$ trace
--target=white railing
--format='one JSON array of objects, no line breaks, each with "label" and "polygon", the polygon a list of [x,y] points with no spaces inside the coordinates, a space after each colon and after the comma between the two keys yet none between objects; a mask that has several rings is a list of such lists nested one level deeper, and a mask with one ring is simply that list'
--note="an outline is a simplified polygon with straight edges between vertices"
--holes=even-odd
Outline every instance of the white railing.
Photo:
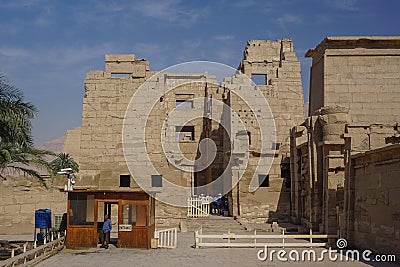
[{"label": "white railing", "polygon": [[168,229],[164,229],[156,230],[154,236],[154,237],[158,239],[158,243],[157,247],[160,248],[176,248],[177,244],[177,228],[172,228]]},{"label": "white railing", "polygon": [[36,242],[33,249],[26,251],[26,246],[24,243],[24,253],[18,255],[14,257],[14,250],[11,254],[12,257],[4,261],[0,261],[0,267],[16,266],[21,264],[28,265],[34,264],[56,253],[64,247],[65,235],[51,242],[43,244],[43,245],[36,247]]},{"label": "white railing", "polygon": [[190,197],[188,198],[187,209],[187,217],[192,218],[205,217],[209,217],[210,215],[210,203],[212,202],[212,198],[206,197],[208,198],[200,198]]},{"label": "white railing", "polygon": [[[321,239],[336,238],[336,235],[318,234],[313,234],[310,229],[310,234],[285,234],[284,229],[282,234],[258,234],[255,230],[253,234],[244,234],[238,235],[230,232],[223,234],[202,234],[202,227],[195,231],[195,248],[206,247],[266,247],[264,246],[273,247],[324,247],[328,244],[325,242],[313,242],[313,239]],[[294,239],[309,239],[301,242]],[[208,242],[203,242],[204,239],[213,239]],[[271,240],[276,240],[277,238],[280,242],[274,242]]]}]

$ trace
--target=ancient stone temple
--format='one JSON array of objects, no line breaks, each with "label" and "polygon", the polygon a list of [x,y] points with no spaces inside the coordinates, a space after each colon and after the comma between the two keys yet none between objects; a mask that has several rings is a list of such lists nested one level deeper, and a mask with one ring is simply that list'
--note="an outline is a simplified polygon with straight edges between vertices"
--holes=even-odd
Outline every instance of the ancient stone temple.
[{"label": "ancient stone temple", "polygon": [[400,37],[360,36],[362,37],[327,37],[316,48],[308,50],[306,57],[312,57],[309,116],[302,124],[291,129],[291,215],[293,222],[300,223],[313,230],[333,234],[346,238],[355,246],[372,249],[378,252],[397,252],[400,244],[399,205],[400,182],[398,178],[400,169],[398,147],[400,131],[398,126],[400,119],[400,106],[398,102],[400,95]]},{"label": "ancient stone temple", "polygon": [[[242,73],[253,81],[267,101],[275,124],[275,140],[269,144],[269,153],[265,154],[260,153],[260,127],[256,123],[256,117],[264,121],[269,114],[253,114],[242,100],[230,93],[229,104],[238,114],[245,123],[248,132],[251,138],[249,163],[243,176],[236,187],[232,191],[232,214],[240,217],[242,221],[257,222],[261,223],[287,220],[290,210],[290,168],[289,129],[304,119],[303,111],[304,103],[301,80],[300,63],[297,59],[291,39],[287,38],[276,41],[264,40],[249,40],[245,49],[243,59],[238,68]],[[234,77],[225,80],[223,84],[233,92],[241,87],[245,90],[252,90],[253,85],[243,86],[243,82],[237,82]],[[256,166],[263,165],[259,162],[269,157],[273,161],[270,169],[266,167],[256,170]],[[251,178],[255,176],[259,183],[257,190],[251,191],[250,186]],[[241,138],[236,133],[232,131],[232,137]],[[262,96],[255,96],[255,100]],[[233,170],[232,175],[236,175]]]},{"label": "ancient stone temple", "polygon": [[[85,199],[87,215],[81,227],[95,235],[103,213],[112,211],[112,218],[120,225],[124,219],[124,204],[139,205],[137,201],[149,201],[139,204],[146,206],[142,214],[137,213],[140,209],[136,208],[136,217],[153,215],[153,197],[163,195],[173,199],[186,199],[191,195],[214,195],[225,190],[229,208],[227,215],[238,217],[244,222],[259,222],[287,220],[290,209],[290,199],[289,128],[303,121],[303,98],[299,62],[295,54],[292,41],[286,38],[278,41],[256,40],[249,41],[238,69],[243,72],[225,78],[220,85],[213,73],[186,73],[168,72],[158,73],[150,71],[149,63],[132,55],[106,55],[105,71],[91,71],[86,75],[81,128],[69,132],[66,143],[70,145],[70,154],[79,159],[80,171],[74,190],[75,194],[70,193],[69,203],[79,205],[80,197]],[[175,226],[186,219],[186,207],[171,206],[155,201],[155,221],[158,226]],[[148,174],[142,173],[132,174],[128,164],[141,165],[138,140],[144,143],[149,158],[156,171]],[[143,128],[146,135],[123,134],[124,120],[126,125],[136,119],[146,122]],[[204,151],[206,156],[213,150],[216,156],[205,169],[198,165],[185,163],[182,157],[191,160],[199,159]],[[173,112],[176,120],[196,111],[200,111],[201,117],[181,123],[167,116]],[[165,91],[152,105],[151,113],[144,116],[151,95],[156,94],[157,90]],[[169,192],[165,189],[170,182],[188,188],[183,193]],[[148,92],[133,106],[129,105],[133,96],[138,97],[141,85]],[[216,181],[219,176],[223,176],[221,187],[201,187]],[[150,188],[145,194],[136,179],[144,179]],[[149,218],[143,226],[143,231],[151,230],[152,222]],[[180,154],[167,145],[178,141]],[[245,165],[241,158],[245,154],[250,155]],[[202,140],[212,140],[216,148],[211,146]],[[240,94],[247,95],[249,103],[240,98]],[[72,144],[80,144],[79,154]],[[246,128],[237,127],[239,120]],[[229,157],[233,157],[235,164],[229,163]],[[132,231],[141,228],[132,224]],[[263,132],[268,133],[268,138],[262,138]],[[138,245],[146,247],[149,243],[143,242]],[[119,239],[126,234],[117,232]],[[227,127],[221,127],[222,119]],[[104,207],[99,209],[100,201]],[[80,139],[74,142],[68,139]],[[269,125],[261,126],[270,121]],[[264,150],[259,149],[263,144]],[[240,172],[244,174],[237,177]]]},{"label": "ancient stone temple", "polygon": [[[132,54],[105,55],[105,70],[90,71],[85,78],[81,126],[67,132],[63,153],[69,153],[81,165],[73,190],[64,190],[65,178],[58,177],[61,193],[54,184],[50,190],[43,190],[24,177],[4,181],[1,189],[4,215],[1,219],[0,231],[14,233],[19,226],[29,232],[33,222],[32,209],[42,208],[51,199],[50,208],[60,216],[67,209],[67,248],[96,247],[104,215],[109,214],[114,224],[111,238],[116,239],[118,247],[134,247],[149,248],[155,229],[182,226],[188,221],[188,198],[223,195],[226,206],[223,216],[232,216],[250,229],[253,223],[292,222],[291,229],[310,230],[346,239],[350,246],[372,250],[377,253],[399,254],[400,240],[400,37],[386,36],[350,36],[346,37],[328,37],[305,55],[312,59],[308,118],[303,118],[304,104],[299,63],[291,39],[248,41],[238,68],[222,72],[200,68],[169,68],[161,72],[151,71],[149,62]],[[68,194],[66,206],[64,192]]]}]

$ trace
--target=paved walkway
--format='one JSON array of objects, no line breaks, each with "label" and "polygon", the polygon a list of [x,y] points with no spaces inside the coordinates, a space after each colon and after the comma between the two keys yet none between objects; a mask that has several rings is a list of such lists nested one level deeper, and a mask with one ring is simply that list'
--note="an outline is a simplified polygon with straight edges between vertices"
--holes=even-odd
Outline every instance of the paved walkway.
[{"label": "paved walkway", "polygon": [[178,248],[174,249],[157,249],[153,250],[131,249],[121,249],[111,246],[108,250],[104,249],[96,248],[85,250],[69,250],[65,249],[58,254],[42,262],[37,265],[42,267],[49,266],[65,267],[84,266],[105,266],[109,267],[114,266],[166,266],[179,267],[192,266],[211,267],[216,266],[220,267],[227,266],[231,267],[236,266],[294,266],[322,266],[326,267],[331,266],[380,266],[384,267],[397,266],[393,264],[382,264],[372,265],[360,262],[332,262],[328,261],[317,263],[295,262],[280,262],[276,260],[272,262],[268,261],[259,261],[257,257],[257,251],[260,249],[250,248],[206,248],[196,249],[192,248],[194,241],[193,233],[178,233]]}]

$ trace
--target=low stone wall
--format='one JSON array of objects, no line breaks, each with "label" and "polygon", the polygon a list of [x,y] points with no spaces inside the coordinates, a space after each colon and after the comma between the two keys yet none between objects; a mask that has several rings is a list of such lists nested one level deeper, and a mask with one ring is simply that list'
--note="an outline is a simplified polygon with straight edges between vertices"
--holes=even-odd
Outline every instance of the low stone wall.
[{"label": "low stone wall", "polygon": [[400,178],[400,144],[396,144],[378,149],[372,150],[352,156],[353,170],[353,174],[351,178],[352,186],[350,194],[353,196],[354,209],[352,213],[354,217],[349,219],[355,223],[350,231],[351,242],[357,247],[371,250],[376,253],[386,253],[395,254],[400,258]]},{"label": "low stone wall", "polygon": [[183,207],[176,207],[157,201],[156,204],[156,218],[155,216],[156,222],[156,228],[160,229],[172,227],[179,227],[180,223],[182,220],[186,220],[187,216],[187,208]]},{"label": "low stone wall", "polygon": [[52,215],[55,213],[62,213],[66,212],[66,207],[67,203],[66,198],[66,193],[60,192],[58,188],[52,187],[51,183],[49,180],[47,189],[37,180],[24,177],[12,178],[14,177],[10,177],[5,181],[0,181],[0,234],[29,234],[34,232],[35,214],[35,210],[40,209],[49,209],[52,211]]},{"label": "low stone wall", "polygon": [[238,216],[242,222],[251,223],[257,223],[262,224],[276,222],[288,222],[290,213],[290,192],[285,188],[283,178],[271,178],[269,187],[260,187],[256,192],[252,193],[246,191],[247,187],[241,192],[240,201],[240,216]]}]

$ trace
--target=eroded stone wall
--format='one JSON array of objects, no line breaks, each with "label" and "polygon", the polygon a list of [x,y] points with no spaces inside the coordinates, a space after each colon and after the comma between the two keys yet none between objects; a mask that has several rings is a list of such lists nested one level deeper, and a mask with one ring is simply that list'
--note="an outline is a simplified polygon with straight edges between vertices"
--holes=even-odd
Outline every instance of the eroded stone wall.
[{"label": "eroded stone wall", "polygon": [[[240,215],[242,220],[251,222],[282,221],[288,220],[290,209],[290,190],[287,185],[290,184],[290,168],[289,129],[301,122],[304,118],[303,114],[304,102],[301,82],[300,63],[296,56],[291,39],[285,38],[277,41],[263,40],[252,40],[248,41],[239,70],[249,79],[254,79],[254,75],[264,75],[264,83],[258,83],[257,87],[266,99],[271,110],[276,129],[276,141],[266,144],[271,152],[267,154],[259,154],[260,142],[266,142],[260,139],[260,131],[268,131],[260,128],[255,119],[263,120],[267,119],[268,114],[258,114],[257,111],[251,112],[248,106],[241,100],[234,96],[234,90],[253,90],[254,85],[241,81],[237,81],[233,78],[228,82],[229,86],[235,88],[230,95],[230,107],[239,113],[240,117],[244,122],[251,137],[249,164],[238,186],[232,190],[233,215]],[[255,192],[250,192],[249,185],[253,177],[260,175],[268,175],[269,181],[269,186],[258,188]],[[257,95],[252,97],[251,102],[258,103]],[[232,128],[233,143],[237,133]],[[267,166],[266,161],[272,161],[271,170]],[[262,167],[257,170],[258,173],[254,173],[258,165]]]},{"label": "eroded stone wall", "polygon": [[[241,67],[244,74],[251,78],[252,73],[266,75],[265,84],[258,85],[264,97],[268,99],[277,127],[277,141],[268,145],[274,151],[272,169],[264,169],[262,174],[269,175],[270,183],[269,188],[261,188],[255,193],[249,193],[248,187],[260,158],[258,149],[259,129],[254,116],[244,102],[228,92],[233,88],[218,86],[216,79],[208,75],[167,73],[154,80],[148,80],[151,75],[147,61],[136,59],[134,55],[106,55],[106,71],[89,71],[85,80],[85,95],[83,103],[82,125],[80,143],[80,165],[81,171],[75,187],[119,190],[119,175],[129,174],[122,150],[122,123],[128,103],[138,88],[146,81],[148,87],[166,89],[173,85],[178,85],[175,89],[165,93],[153,107],[146,122],[146,144],[149,156],[161,177],[176,184],[190,187],[207,184],[219,177],[227,166],[224,157],[230,150],[232,140],[227,137],[227,129],[223,129],[217,121],[229,115],[221,106],[209,107],[210,99],[228,103],[248,124],[252,142],[250,149],[255,156],[251,156],[249,167],[246,171],[248,177],[244,179],[238,194],[240,205],[232,209],[235,196],[231,197],[231,215],[238,215],[241,208],[241,216],[262,222],[269,218],[282,219],[288,214],[289,196],[282,175],[282,163],[289,169],[289,140],[288,129],[303,119],[303,99],[300,75],[300,65],[295,55],[291,39],[283,39],[275,42],[269,41],[249,41]],[[198,144],[204,138],[210,138],[215,142],[217,150],[216,157],[211,166],[200,172],[196,172],[196,167],[192,165],[194,173],[182,171],[168,162],[166,156],[177,151],[163,151],[160,135],[166,136],[166,141],[176,139],[175,127],[168,115],[176,106],[177,101],[185,98],[205,98],[207,103],[202,100],[194,104],[205,115],[208,108],[213,111],[204,118],[189,120],[186,126],[194,126],[194,140],[178,143],[184,157],[193,160],[200,156]],[[160,205],[157,214],[159,224],[167,225],[171,218],[181,219],[184,214],[182,210]],[[232,184],[232,170],[227,170],[224,177],[224,189],[229,188]],[[191,194],[217,194],[212,189],[207,192],[191,192]],[[132,178],[130,190],[140,190]],[[171,155],[178,165],[181,155]],[[138,105],[135,109],[138,115],[148,111],[141,111]],[[186,79],[193,83],[180,85]],[[243,90],[254,90],[251,85]],[[234,76],[229,83],[235,84]],[[265,114],[256,114],[262,119]],[[183,114],[192,112],[186,109]],[[233,132],[233,137],[239,133]]]},{"label": "eroded stone wall", "polygon": [[400,108],[398,101],[400,94],[398,87],[400,83],[400,63],[400,51],[399,46],[400,38],[391,36],[367,36],[353,37],[328,37],[324,40],[314,49],[309,50],[306,56],[313,58],[311,72],[310,95],[310,115],[315,115],[318,109],[324,106],[340,105],[349,108],[350,122],[357,123],[389,123],[400,119]]},{"label": "eroded stone wall", "polygon": [[[128,104],[138,87],[145,81],[147,76],[152,75],[148,72],[150,68],[148,62],[144,60],[136,59],[134,55],[106,55],[106,71],[92,71],[87,74],[85,81],[85,95],[83,100],[82,117],[82,123],[80,143],[80,170],[79,177],[76,182],[76,188],[118,189],[120,174],[129,175],[129,171],[124,158],[122,140],[122,129],[123,121]],[[131,188],[139,190],[133,179],[131,181]],[[121,74],[128,74],[122,77]]]},{"label": "eroded stone wall", "polygon": [[50,209],[53,215],[56,213],[65,213],[67,208],[66,193],[59,192],[59,189],[52,186],[50,181],[47,181],[48,188],[47,189],[37,180],[25,177],[8,177],[7,180],[0,183],[0,234],[32,234],[33,237],[35,222],[35,210],[40,209]]},{"label": "eroded stone wall", "polygon": [[360,248],[369,249],[377,253],[395,253],[398,258],[400,255],[400,180],[400,143],[386,147],[372,150],[362,153],[356,154],[351,157],[352,169],[349,179],[350,184],[345,193],[350,196],[349,215],[350,213],[348,235],[352,243]]},{"label": "eroded stone wall", "polygon": [[[212,120],[210,113],[210,120],[202,117],[207,109],[207,99],[211,98],[222,100],[222,95],[219,91],[215,76],[206,74],[174,73],[165,73],[150,86],[162,88],[165,92],[153,107],[146,122],[146,146],[148,155],[158,174],[162,175],[163,185],[167,182],[188,188],[187,194],[181,195],[176,191],[170,192],[162,188],[155,188],[164,199],[182,199],[185,205],[188,196],[201,194],[213,195],[212,190],[196,190],[195,187],[208,184],[218,177],[218,172],[222,167],[222,143],[219,139],[221,135],[218,123]],[[156,211],[157,227],[177,226],[180,220],[186,219],[186,208],[181,208],[157,202]],[[191,162],[188,166],[184,158],[192,162],[201,156],[199,145],[204,138],[211,138],[216,142],[217,152],[216,157],[209,167],[202,171],[196,170],[197,166]],[[189,134],[182,140],[177,141],[181,134],[177,133],[177,127],[193,127],[193,135]],[[182,100],[188,102],[182,107],[178,107]],[[215,116],[221,116],[220,112],[214,108]],[[177,147],[171,146],[175,142]]]},{"label": "eroded stone wall", "polygon": [[65,153],[69,154],[79,165],[80,161],[80,151],[81,131],[81,127],[76,127],[75,129],[71,130],[67,130],[63,148],[62,147],[62,152]]},{"label": "eroded stone wall", "polygon": [[[200,154],[198,146],[202,138],[211,137],[221,145],[219,124],[212,120],[206,121],[202,118],[193,118],[181,125],[176,125],[173,119],[184,117],[193,112],[193,108],[178,110],[177,101],[193,101],[194,109],[200,109],[200,114],[204,115],[205,106],[204,99],[212,96],[216,99],[222,100],[222,94],[218,93],[218,87],[215,76],[211,76],[206,74],[162,73],[153,79],[149,79],[154,73],[149,71],[149,66],[146,60],[136,60],[135,55],[106,55],[106,71],[90,71],[85,80],[85,94],[83,105],[82,124],[80,142],[80,171],[75,188],[126,190],[141,190],[135,181],[135,177],[131,177],[130,187],[121,188],[119,183],[120,175],[130,175],[123,151],[122,131],[124,118],[130,101],[140,86],[150,94],[153,89],[158,89],[166,93],[154,102],[151,110],[147,110],[147,106],[140,104],[132,107],[135,111],[131,116],[137,116],[146,121],[144,140],[149,158],[156,170],[158,175],[162,175],[163,184],[168,181],[178,185],[190,187],[211,182],[222,166],[222,148],[218,149],[217,157],[208,169],[194,175],[192,165],[192,171],[183,171],[169,162],[166,155],[170,155],[178,166],[183,156],[190,160],[198,158]],[[178,221],[184,218],[186,209],[165,205],[157,202],[156,211],[157,226],[176,226]],[[193,140],[184,140],[179,143],[179,151],[168,151],[162,144],[161,136],[165,136],[165,142],[176,142],[177,134],[176,129],[180,126],[192,126],[194,130]],[[189,195],[179,195],[175,192],[168,197],[175,198],[183,198],[185,202]],[[141,103],[149,103],[151,96],[145,95]],[[155,187],[152,190],[162,194],[162,188]],[[175,108],[177,112],[171,117],[167,117]],[[207,193],[209,192],[190,192],[194,194]],[[144,179],[151,181],[150,175]]]},{"label": "eroded stone wall", "polygon": [[292,166],[291,215],[293,222],[300,223],[315,231],[335,233],[340,230],[339,223],[344,227],[348,220],[344,211],[348,205],[344,191],[349,186],[347,176],[351,171],[350,159],[353,154],[367,151],[392,144],[391,141],[396,141],[396,137],[400,133],[396,124],[379,124],[363,125],[347,123],[348,119],[347,108],[335,106],[320,109],[318,116],[311,116],[300,126],[294,127],[291,132],[291,162]]}]

